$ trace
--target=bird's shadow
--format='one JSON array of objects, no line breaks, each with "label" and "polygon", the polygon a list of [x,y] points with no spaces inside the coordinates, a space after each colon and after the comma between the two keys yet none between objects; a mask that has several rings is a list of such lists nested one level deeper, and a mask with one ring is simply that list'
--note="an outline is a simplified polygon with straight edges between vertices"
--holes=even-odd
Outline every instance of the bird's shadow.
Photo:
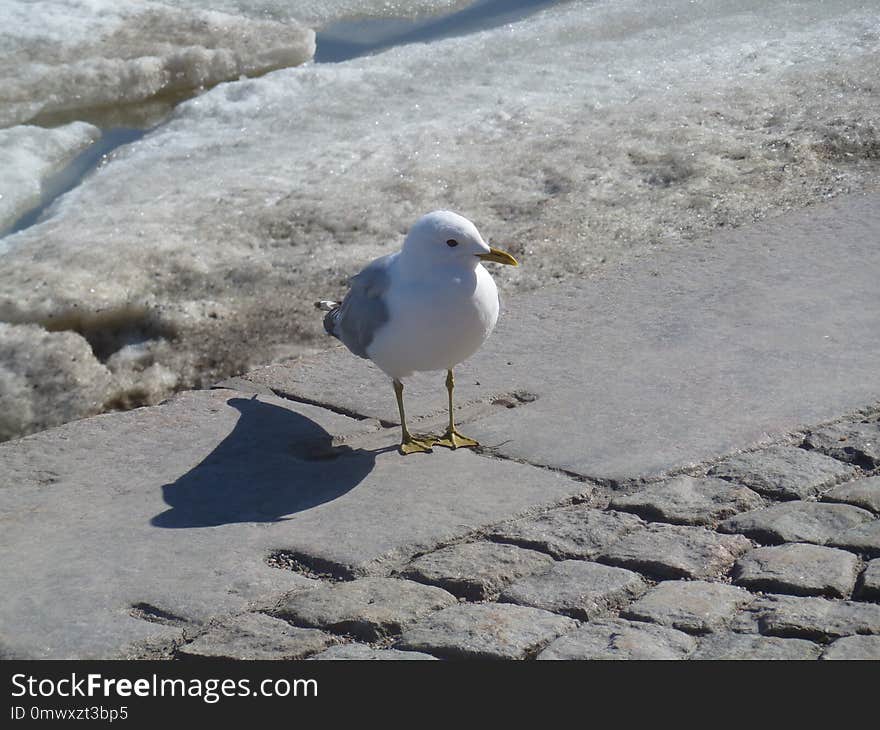
[{"label": "bird's shadow", "polygon": [[311,419],[285,408],[255,398],[230,398],[226,404],[239,411],[240,415],[233,430],[197,465],[174,482],[163,486],[163,498],[170,508],[151,518],[152,526],[166,528],[193,528],[245,522],[276,522],[342,496],[359,484],[373,469],[377,452],[346,447],[333,447],[331,435]]}]

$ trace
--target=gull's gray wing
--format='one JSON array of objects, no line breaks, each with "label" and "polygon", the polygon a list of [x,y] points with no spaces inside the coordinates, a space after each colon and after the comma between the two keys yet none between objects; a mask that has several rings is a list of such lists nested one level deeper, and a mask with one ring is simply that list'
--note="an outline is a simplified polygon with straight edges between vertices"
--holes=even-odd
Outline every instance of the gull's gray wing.
[{"label": "gull's gray wing", "polygon": [[343,342],[349,350],[359,357],[368,358],[366,351],[376,332],[389,318],[388,308],[384,296],[390,286],[390,268],[398,253],[392,253],[374,260],[350,280],[350,289],[339,306],[328,312],[324,319],[325,330]]}]

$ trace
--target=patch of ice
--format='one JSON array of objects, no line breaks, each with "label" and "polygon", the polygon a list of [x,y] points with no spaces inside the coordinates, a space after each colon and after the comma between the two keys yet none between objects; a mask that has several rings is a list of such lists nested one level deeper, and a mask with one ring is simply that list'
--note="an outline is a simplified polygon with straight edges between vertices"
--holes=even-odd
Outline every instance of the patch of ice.
[{"label": "patch of ice", "polygon": [[[52,129],[22,125],[6,129],[0,129],[0,206],[0,237],[10,227],[19,216],[40,202],[44,183],[66,165],[81,151],[97,140],[102,135],[98,128],[83,122],[75,122],[65,126]],[[0,239],[0,253],[3,249],[3,243]]]},{"label": "patch of ice", "polygon": [[100,0],[5,0],[0,5],[0,127],[9,126],[43,116],[124,103],[140,102],[158,95],[187,91],[219,82],[305,62],[314,55],[314,32],[293,21],[260,20],[208,10],[179,9],[155,2]]},{"label": "patch of ice", "polygon": [[845,191],[877,185],[880,150],[880,58],[876,53],[880,24],[873,5],[854,0],[786,2],[605,1],[565,3],[518,23],[463,37],[401,47],[349,62],[281,70],[257,79],[224,84],[182,105],[167,124],[127,148],[58,204],[48,220],[15,236],[0,268],[0,319],[25,324],[136,305],[150,312],[151,359],[177,375],[178,386],[194,385],[266,360],[282,342],[324,342],[312,301],[340,296],[345,279],[372,258],[398,246],[405,228],[423,212],[441,207],[456,209],[476,222],[483,234],[521,258],[522,268],[495,273],[505,288],[536,286],[595,270],[601,263],[640,253]]},{"label": "patch of ice", "polygon": [[430,14],[439,14],[467,6],[473,0],[164,0],[165,4],[194,9],[209,7],[213,9],[254,18],[265,18],[284,21],[295,19],[316,30],[336,21],[369,18],[415,18]]}]

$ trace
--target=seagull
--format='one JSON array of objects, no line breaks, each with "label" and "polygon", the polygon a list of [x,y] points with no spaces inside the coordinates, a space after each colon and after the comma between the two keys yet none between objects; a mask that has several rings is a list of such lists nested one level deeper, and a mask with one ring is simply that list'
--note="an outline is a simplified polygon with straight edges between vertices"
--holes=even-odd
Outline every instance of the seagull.
[{"label": "seagull", "polygon": [[[400,454],[431,452],[434,445],[452,449],[477,447],[479,442],[462,435],[456,428],[453,415],[454,367],[475,353],[492,332],[499,315],[499,299],[496,284],[482,262],[519,266],[517,260],[507,252],[489,246],[471,221],[455,212],[440,210],[425,214],[411,227],[400,250],[374,260],[350,280],[350,288],[341,303],[330,301],[317,302],[316,307],[325,311],[324,326],[327,333],[337,338],[355,355],[370,360],[392,379],[401,423]],[[403,380],[415,372],[446,370],[449,411],[448,428],[442,437],[414,436],[407,427],[403,399]]]}]

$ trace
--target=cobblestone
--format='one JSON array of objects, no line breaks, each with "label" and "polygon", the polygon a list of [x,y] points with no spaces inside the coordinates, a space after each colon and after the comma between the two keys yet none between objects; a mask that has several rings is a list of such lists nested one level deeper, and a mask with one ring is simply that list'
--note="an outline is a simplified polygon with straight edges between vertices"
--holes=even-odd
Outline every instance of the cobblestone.
[{"label": "cobblestone", "polygon": [[623,536],[601,552],[599,558],[602,562],[639,571],[662,579],[671,578],[711,578],[726,572],[737,558],[752,547],[750,541],[739,535],[721,535],[699,527],[676,526],[653,524]]},{"label": "cobblestone", "polygon": [[835,487],[824,494],[822,498],[824,501],[844,503],[860,507],[880,514],[880,475],[849,482]]},{"label": "cobblestone", "polygon": [[834,425],[809,433],[805,439],[805,445],[839,460],[872,469],[880,466],[880,420],[857,422],[847,422]]},{"label": "cobblestone", "polygon": [[880,660],[880,636],[849,636],[838,639],[828,646],[820,659],[826,660],[869,660],[876,661]]},{"label": "cobblestone", "polygon": [[851,601],[831,600],[815,597],[798,597],[774,595],[759,597],[744,613],[750,615],[736,629],[748,632],[747,624],[751,623],[759,633],[770,636],[802,638],[826,642],[841,637],[859,634],[880,635],[880,605]]},{"label": "cobblestone", "polygon": [[482,600],[496,595],[506,585],[512,581],[538,571],[547,569],[554,563],[553,559],[545,554],[513,545],[481,541],[450,546],[419,557],[400,572],[403,577],[438,586],[457,596],[473,600]]},{"label": "cobblestone", "polygon": [[352,643],[333,646],[309,658],[311,660],[436,660],[436,657],[421,652],[403,651],[392,649],[379,649],[361,644]]},{"label": "cobblestone", "polygon": [[503,591],[501,595],[502,601],[539,608],[585,620],[595,618],[611,609],[618,608],[646,591],[647,585],[639,574],[627,570],[594,563],[574,560],[555,562],[549,570],[521,579]]},{"label": "cobblestone", "polygon": [[295,627],[280,619],[259,613],[249,613],[227,619],[211,627],[192,641],[178,648],[177,653],[181,658],[251,660],[299,660],[323,649],[333,642],[333,637],[322,631],[315,629]]},{"label": "cobblestone", "polygon": [[573,506],[554,510],[535,517],[509,522],[491,531],[489,536],[496,540],[545,551],[557,558],[592,559],[604,547],[618,538],[644,525],[642,520],[631,514],[600,510],[583,505]]},{"label": "cobblestone", "polygon": [[730,633],[721,633],[704,638],[691,658],[695,660],[814,660],[818,658],[822,648],[812,642],[802,639],[786,639],[775,637]]},{"label": "cobblestone", "polygon": [[824,596],[847,598],[852,594],[859,568],[859,560],[853,555],[843,550],[807,544],[788,544],[780,546],[757,548],[738,560],[732,572],[735,583],[753,590],[783,593],[801,596]]},{"label": "cobblestone", "polygon": [[724,533],[739,533],[765,544],[776,544],[790,542],[805,542],[823,544],[833,537],[848,529],[873,519],[872,512],[850,505],[795,501],[775,505],[762,509],[744,513],[721,522],[717,528]]},{"label": "cobblestone", "polygon": [[880,600],[880,559],[874,559],[868,563],[861,577],[858,592],[858,597],[862,599],[876,601]]},{"label": "cobblestone", "polygon": [[483,603],[479,604],[461,604],[432,614],[405,631],[396,645],[398,649],[428,652],[439,657],[454,659],[466,658],[481,659],[524,659],[532,656],[558,636],[577,627],[575,620],[535,608],[508,604]]},{"label": "cobblestone", "polygon": [[880,520],[875,520],[838,533],[828,540],[828,544],[856,552],[871,558],[880,557]]},{"label": "cobblestone", "polygon": [[621,617],[650,622],[668,626],[692,634],[705,634],[719,629],[730,620],[738,609],[752,601],[753,597],[749,592],[741,588],[721,583],[712,583],[701,581],[663,581],[643,597],[621,612]]},{"label": "cobblestone", "polygon": [[730,458],[712,468],[709,475],[743,484],[764,495],[780,499],[801,499],[817,495],[822,491],[856,475],[855,469],[827,456],[795,447],[785,446],[777,446],[758,451],[741,454]]},{"label": "cobblestone", "polygon": [[613,498],[610,506],[615,509],[634,513],[646,519],[685,525],[710,525],[720,520],[743,511],[756,509],[764,505],[764,500],[756,493],[747,487],[716,478],[697,478],[689,476],[680,476],[649,487],[635,494]]},{"label": "cobblestone", "polygon": [[295,624],[326,629],[347,634],[370,641],[399,632],[405,627],[429,612],[456,604],[458,600],[449,593],[439,588],[410,581],[390,578],[364,578],[348,582],[330,584],[293,594],[285,598],[276,611],[277,615]]},{"label": "cobblestone", "polygon": [[575,631],[556,640],[537,656],[538,660],[623,660],[627,659],[650,660],[668,660],[685,659],[696,646],[695,640],[689,635],[671,628],[654,624],[626,621],[621,618],[594,621],[583,625]]}]

